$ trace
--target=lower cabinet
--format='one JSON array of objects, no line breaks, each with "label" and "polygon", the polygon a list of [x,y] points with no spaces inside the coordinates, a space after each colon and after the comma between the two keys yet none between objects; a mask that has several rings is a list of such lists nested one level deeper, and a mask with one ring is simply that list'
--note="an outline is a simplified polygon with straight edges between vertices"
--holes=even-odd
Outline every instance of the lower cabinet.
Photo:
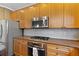
[{"label": "lower cabinet", "polygon": [[14,50],[14,55],[17,56],[27,56],[27,52],[28,54],[27,49],[27,41],[18,39],[15,39],[14,42],[14,48],[13,46]]},{"label": "lower cabinet", "polygon": [[78,56],[79,54],[79,52],[77,48],[70,47],[58,45],[51,44],[47,44],[47,56]]},{"label": "lower cabinet", "polygon": [[[51,56],[79,56],[79,49],[67,46],[59,45],[48,43],[44,43],[48,46],[44,48],[46,48],[46,54],[44,55]],[[28,56],[28,44],[29,40],[19,39],[14,39],[14,46],[13,47],[15,56]]]}]

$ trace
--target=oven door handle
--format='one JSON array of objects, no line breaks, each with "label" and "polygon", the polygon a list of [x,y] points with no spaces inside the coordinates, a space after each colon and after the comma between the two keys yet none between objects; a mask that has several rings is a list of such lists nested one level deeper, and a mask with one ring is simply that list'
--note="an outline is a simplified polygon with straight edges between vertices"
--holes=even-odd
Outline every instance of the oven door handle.
[{"label": "oven door handle", "polygon": [[[45,51],[45,49],[44,48],[36,47],[34,47],[38,49],[37,50]],[[33,50],[33,47],[32,46],[28,46],[28,48],[32,48]]]},{"label": "oven door handle", "polygon": [[34,48],[32,46],[28,46],[28,48]]}]

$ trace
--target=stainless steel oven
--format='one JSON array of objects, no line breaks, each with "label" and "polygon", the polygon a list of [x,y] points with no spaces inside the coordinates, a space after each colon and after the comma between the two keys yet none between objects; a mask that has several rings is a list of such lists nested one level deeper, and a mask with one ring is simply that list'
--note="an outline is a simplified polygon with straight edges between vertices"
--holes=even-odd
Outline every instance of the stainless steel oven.
[{"label": "stainless steel oven", "polygon": [[33,47],[34,48],[38,49],[37,50],[37,54],[36,56],[44,56],[46,55],[45,44],[43,43],[36,42],[30,41],[32,42],[28,42],[28,55],[30,56],[34,56],[36,55],[33,55],[33,51],[35,54],[36,52],[34,52]]}]

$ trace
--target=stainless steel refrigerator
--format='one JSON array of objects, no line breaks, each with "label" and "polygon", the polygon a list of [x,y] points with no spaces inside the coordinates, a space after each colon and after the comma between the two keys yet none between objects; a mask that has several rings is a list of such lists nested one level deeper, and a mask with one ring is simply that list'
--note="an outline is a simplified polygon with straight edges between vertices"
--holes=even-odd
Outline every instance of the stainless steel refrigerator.
[{"label": "stainless steel refrigerator", "polygon": [[17,37],[22,35],[22,32],[19,28],[19,23],[14,21],[8,20],[0,20],[0,45],[5,45],[5,48],[6,46],[8,53],[6,54],[10,56],[13,55],[13,37]]}]

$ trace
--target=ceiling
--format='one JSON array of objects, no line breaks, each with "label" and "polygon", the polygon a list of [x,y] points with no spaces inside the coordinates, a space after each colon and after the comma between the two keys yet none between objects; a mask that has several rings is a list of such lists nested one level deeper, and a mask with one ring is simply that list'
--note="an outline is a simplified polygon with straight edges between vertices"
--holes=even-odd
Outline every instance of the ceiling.
[{"label": "ceiling", "polygon": [[35,3],[0,3],[0,7],[8,8],[9,9],[13,11],[17,10],[18,9],[19,9],[30,6],[34,4],[37,4]]}]

